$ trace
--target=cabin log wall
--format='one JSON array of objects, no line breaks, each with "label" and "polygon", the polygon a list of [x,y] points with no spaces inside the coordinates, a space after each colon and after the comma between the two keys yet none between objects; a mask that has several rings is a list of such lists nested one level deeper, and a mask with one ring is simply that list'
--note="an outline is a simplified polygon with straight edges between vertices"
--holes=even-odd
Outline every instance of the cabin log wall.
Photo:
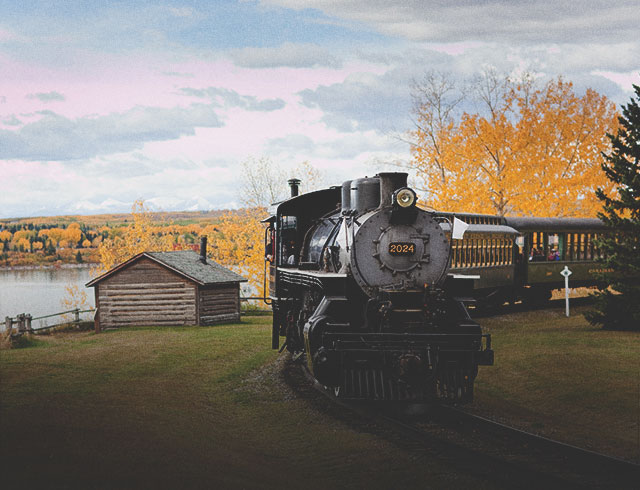
[{"label": "cabin log wall", "polygon": [[199,310],[200,325],[210,325],[216,323],[230,321],[239,321],[240,317],[240,312],[239,286],[237,283],[232,285],[225,285],[200,287],[198,300]]},{"label": "cabin log wall", "polygon": [[196,307],[197,285],[190,281],[147,258],[143,258],[100,282],[97,287],[99,322],[101,328],[134,325],[193,325],[197,323]]}]

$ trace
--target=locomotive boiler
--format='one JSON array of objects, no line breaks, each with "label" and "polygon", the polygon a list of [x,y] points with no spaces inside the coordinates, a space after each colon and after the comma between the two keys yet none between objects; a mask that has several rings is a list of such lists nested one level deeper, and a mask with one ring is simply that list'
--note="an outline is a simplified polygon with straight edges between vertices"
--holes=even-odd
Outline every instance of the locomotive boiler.
[{"label": "locomotive boiler", "polygon": [[[265,253],[269,274],[269,297],[273,310],[272,348],[279,348],[281,336],[285,347],[296,357],[306,356],[307,367],[317,381],[344,398],[393,401],[442,399],[462,403],[472,401],[474,381],[480,365],[493,365],[491,339],[469,315],[465,306],[472,292],[475,276],[451,273],[452,243],[456,241],[455,218],[423,210],[416,206],[416,193],[408,187],[406,173],[381,173],[373,177],[346,181],[343,185],[301,195],[297,191],[299,181],[291,179],[292,197],[272,206],[265,235]],[[507,226],[482,224],[473,231],[477,234],[510,234]]]}]

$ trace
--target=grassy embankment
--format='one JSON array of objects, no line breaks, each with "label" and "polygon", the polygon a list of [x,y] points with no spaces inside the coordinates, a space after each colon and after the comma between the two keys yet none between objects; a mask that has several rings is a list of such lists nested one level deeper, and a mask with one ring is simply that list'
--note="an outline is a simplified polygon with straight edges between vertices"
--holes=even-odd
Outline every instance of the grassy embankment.
[{"label": "grassy embankment", "polygon": [[[455,475],[456,469],[417,453],[409,453],[372,435],[356,432],[315,410],[303,399],[297,398],[278,379],[277,354],[270,350],[269,317],[249,317],[242,325],[201,328],[129,328],[97,335],[90,333],[65,334],[37,339],[34,347],[0,352],[0,459],[2,483],[22,482],[24,487],[122,488],[141,487],[271,488],[286,485],[290,488],[312,487],[394,488],[400,486],[441,488],[479,485],[472,478]],[[475,410],[540,431],[552,437],[632,459],[637,457],[638,376],[640,344],[639,333],[608,332],[593,328],[577,313],[567,320],[560,311],[544,311],[482,319],[483,326],[493,334],[497,365],[480,369]]]},{"label": "grassy embankment", "polygon": [[398,485],[413,488],[488,487],[472,478],[456,475],[456,466],[430,461],[425,454],[409,453],[370,434],[357,432],[312,408],[306,400],[297,397],[279,380],[277,354],[270,350],[270,317],[248,317],[243,324],[230,326],[174,328],[128,328],[96,335],[91,333],[62,334],[37,339],[34,347],[0,351],[0,439],[0,482],[4,488],[340,488],[394,488]]},{"label": "grassy embankment", "polygon": [[584,306],[573,309],[571,318],[565,318],[563,308],[541,310],[525,313],[503,315],[479,320],[486,332],[491,333],[496,357],[495,366],[481,367],[476,386],[476,399],[473,408],[476,412],[516,424],[527,430],[537,432],[552,438],[626,459],[640,462],[639,430],[640,414],[640,332],[615,332],[602,330],[589,324],[581,314],[590,307]]}]

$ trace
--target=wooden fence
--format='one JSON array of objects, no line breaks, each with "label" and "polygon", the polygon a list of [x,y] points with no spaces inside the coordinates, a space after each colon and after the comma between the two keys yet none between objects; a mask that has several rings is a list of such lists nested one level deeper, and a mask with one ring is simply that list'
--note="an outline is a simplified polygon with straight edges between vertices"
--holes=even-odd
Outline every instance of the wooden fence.
[{"label": "wooden fence", "polygon": [[[32,317],[32,315],[23,313],[18,315],[14,318],[10,317],[5,317],[5,336],[18,336],[27,333],[34,333],[58,327],[62,325],[71,324],[79,325],[80,321],[80,314],[94,312],[95,309],[80,310],[79,308],[38,317]],[[73,320],[59,323],[38,328],[33,328],[32,323],[34,321],[69,314],[73,314]],[[17,324],[17,331],[13,333],[13,326]]]}]

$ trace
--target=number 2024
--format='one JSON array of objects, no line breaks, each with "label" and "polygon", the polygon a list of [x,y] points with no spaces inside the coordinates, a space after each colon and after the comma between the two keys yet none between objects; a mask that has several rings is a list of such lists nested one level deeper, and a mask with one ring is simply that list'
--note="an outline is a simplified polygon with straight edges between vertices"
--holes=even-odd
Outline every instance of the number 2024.
[{"label": "number 2024", "polygon": [[409,244],[405,243],[403,244],[390,244],[389,249],[389,253],[414,253],[415,251],[415,246],[413,243]]}]

